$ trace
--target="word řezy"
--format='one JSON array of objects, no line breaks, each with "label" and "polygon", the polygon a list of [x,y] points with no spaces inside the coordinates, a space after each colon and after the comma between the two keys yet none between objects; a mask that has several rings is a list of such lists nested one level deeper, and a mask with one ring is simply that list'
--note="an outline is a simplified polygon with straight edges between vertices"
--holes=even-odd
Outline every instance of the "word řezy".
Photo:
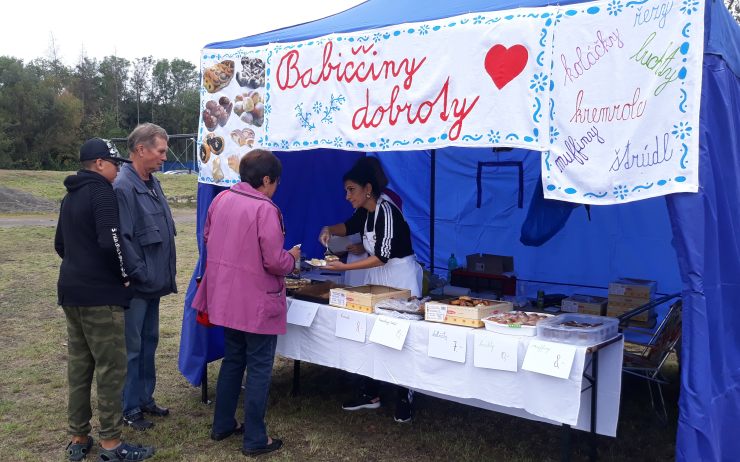
[{"label": "word \u0159ezy", "polygon": [[574,139],[571,135],[565,142],[567,153],[559,156],[556,158],[555,163],[558,167],[561,173],[565,170],[567,166],[573,162],[576,162],[582,165],[589,159],[584,150],[592,141],[596,140],[599,144],[603,144],[605,141],[599,134],[598,128],[596,126],[592,126],[586,133],[585,135],[578,139]]},{"label": "word \u0159ezy", "polygon": [[630,153],[631,142],[628,140],[623,152],[619,149],[615,149],[615,159],[608,171],[615,172],[621,169],[642,168],[653,166],[667,161],[671,159],[673,154],[673,149],[669,147],[669,134],[664,132],[662,147],[659,143],[659,136],[655,135],[655,149],[651,151],[651,144],[649,143],[644,146],[642,152],[635,154]]},{"label": "word \u0159ezy", "polygon": [[651,7],[642,5],[635,7],[635,18],[633,26],[643,25],[658,20],[658,24],[661,29],[665,26],[666,18],[668,14],[671,10],[673,5],[673,1],[668,2],[666,1]]},{"label": "word \u0159ezy", "polygon": [[616,29],[605,37],[600,29],[596,33],[596,40],[588,44],[585,51],[579,46],[575,48],[576,59],[571,66],[569,66],[565,54],[561,54],[561,63],[565,72],[565,77],[564,86],[578,78],[591,68],[614,47],[623,48],[624,44],[621,39],[619,31],[620,30]]}]

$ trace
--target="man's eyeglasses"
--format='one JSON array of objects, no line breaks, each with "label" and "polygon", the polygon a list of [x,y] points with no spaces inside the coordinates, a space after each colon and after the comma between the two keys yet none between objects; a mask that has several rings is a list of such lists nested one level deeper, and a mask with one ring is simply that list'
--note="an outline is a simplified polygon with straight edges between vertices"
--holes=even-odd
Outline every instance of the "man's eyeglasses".
[{"label": "man's eyeglasses", "polygon": [[107,158],[101,158],[101,160],[111,163],[116,167],[116,169],[120,170],[121,166],[121,163],[113,159]]}]

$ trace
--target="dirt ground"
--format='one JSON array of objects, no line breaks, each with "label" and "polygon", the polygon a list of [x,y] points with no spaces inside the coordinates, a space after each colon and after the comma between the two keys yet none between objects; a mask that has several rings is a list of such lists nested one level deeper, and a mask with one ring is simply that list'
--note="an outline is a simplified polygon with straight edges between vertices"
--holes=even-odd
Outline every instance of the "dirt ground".
[{"label": "dirt ground", "polygon": [[57,211],[58,205],[52,201],[37,197],[31,194],[2,186],[0,186],[0,213],[24,213],[53,212]]}]

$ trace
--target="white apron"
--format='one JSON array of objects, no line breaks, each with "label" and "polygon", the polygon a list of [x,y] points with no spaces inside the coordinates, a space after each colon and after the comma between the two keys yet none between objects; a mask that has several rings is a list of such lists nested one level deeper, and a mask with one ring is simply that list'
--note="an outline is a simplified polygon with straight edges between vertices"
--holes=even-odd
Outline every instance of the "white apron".
[{"label": "white apron", "polygon": [[[421,289],[423,273],[421,266],[417,263],[414,255],[410,255],[402,258],[391,258],[382,266],[366,269],[364,284],[369,284],[380,285],[402,289],[409,289],[412,296],[421,297]],[[374,216],[373,231],[369,232],[367,226],[367,218],[364,226],[363,241],[363,246],[370,257],[374,255],[376,236],[375,231],[379,207],[384,199],[382,195],[378,201]]]},{"label": "white apron", "polygon": [[[359,286],[365,284],[367,271],[366,269],[360,269],[356,270],[349,270],[344,272],[343,281],[344,284],[350,287]],[[354,262],[363,260],[369,257],[368,253],[364,253],[357,255],[348,252],[346,261],[348,264]],[[382,193],[379,200],[385,200],[397,206],[391,198],[385,194]]]}]

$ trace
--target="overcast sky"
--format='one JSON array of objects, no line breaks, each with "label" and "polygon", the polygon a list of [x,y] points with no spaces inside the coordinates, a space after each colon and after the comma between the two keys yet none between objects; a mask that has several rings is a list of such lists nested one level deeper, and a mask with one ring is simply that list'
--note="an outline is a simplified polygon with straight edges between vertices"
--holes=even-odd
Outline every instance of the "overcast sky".
[{"label": "overcast sky", "polygon": [[200,48],[209,43],[234,39],[322,18],[347,9],[363,0],[290,0],[198,2],[163,0],[127,0],[112,2],[103,0],[14,0],[3,4],[3,23],[0,27],[0,56],[13,56],[26,62],[39,57],[50,57],[52,35],[57,51],[63,62],[68,65],[77,64],[82,53],[89,57],[99,59],[105,56],[114,55],[131,60],[150,55],[156,58],[181,58],[198,64]]}]

